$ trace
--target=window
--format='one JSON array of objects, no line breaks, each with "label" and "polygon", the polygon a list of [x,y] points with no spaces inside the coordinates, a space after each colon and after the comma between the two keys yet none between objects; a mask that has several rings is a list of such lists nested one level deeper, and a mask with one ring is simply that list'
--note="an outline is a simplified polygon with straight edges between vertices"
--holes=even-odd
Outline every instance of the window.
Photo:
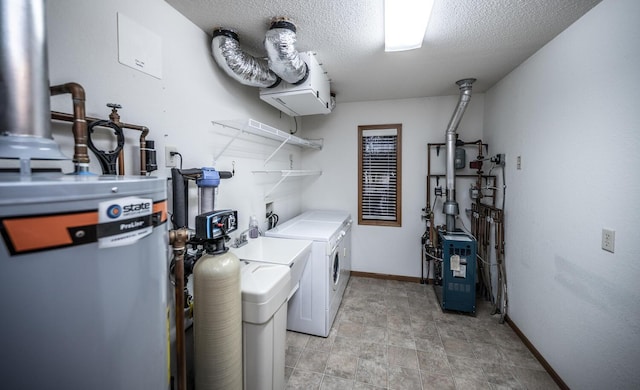
[{"label": "window", "polygon": [[359,140],[359,153],[358,214],[358,223],[364,225],[395,226],[401,226],[401,136],[402,124],[391,124],[389,125],[378,125],[358,126]]}]

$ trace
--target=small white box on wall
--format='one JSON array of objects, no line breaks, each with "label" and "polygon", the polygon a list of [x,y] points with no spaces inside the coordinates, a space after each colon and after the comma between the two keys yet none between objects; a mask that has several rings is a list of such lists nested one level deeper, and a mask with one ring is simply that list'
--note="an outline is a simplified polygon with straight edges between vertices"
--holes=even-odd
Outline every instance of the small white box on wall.
[{"label": "small white box on wall", "polygon": [[120,63],[160,79],[162,78],[162,41],[160,36],[136,23],[136,22],[120,13],[117,14],[118,28],[118,59]]}]

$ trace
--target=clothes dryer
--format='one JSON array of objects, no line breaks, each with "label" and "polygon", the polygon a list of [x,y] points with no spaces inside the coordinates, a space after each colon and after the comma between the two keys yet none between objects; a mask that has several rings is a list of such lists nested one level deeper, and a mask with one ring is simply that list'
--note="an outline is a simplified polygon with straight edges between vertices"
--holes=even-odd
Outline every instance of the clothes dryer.
[{"label": "clothes dryer", "polygon": [[299,289],[289,301],[287,327],[290,330],[324,337],[328,336],[342,299],[350,274],[350,261],[344,259],[350,257],[350,243],[345,239],[350,239],[351,217],[348,212],[336,210],[310,210],[295,217],[266,232],[265,236],[292,239],[313,240],[310,259],[301,277]]}]

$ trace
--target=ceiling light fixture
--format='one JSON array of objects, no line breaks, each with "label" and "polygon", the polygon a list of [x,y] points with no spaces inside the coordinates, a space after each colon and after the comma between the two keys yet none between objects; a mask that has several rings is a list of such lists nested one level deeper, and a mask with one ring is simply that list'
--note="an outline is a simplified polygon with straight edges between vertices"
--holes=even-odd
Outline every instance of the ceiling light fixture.
[{"label": "ceiling light fixture", "polygon": [[434,0],[384,0],[385,12],[385,51],[390,52],[416,49],[421,47],[430,17],[434,2]]}]

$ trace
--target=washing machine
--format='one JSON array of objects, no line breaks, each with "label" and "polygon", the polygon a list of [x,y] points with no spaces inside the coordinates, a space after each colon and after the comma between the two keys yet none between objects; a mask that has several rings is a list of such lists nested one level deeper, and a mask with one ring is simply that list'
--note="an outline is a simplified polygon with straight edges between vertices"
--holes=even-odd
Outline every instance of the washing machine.
[{"label": "washing machine", "polygon": [[350,232],[352,221],[350,214],[346,211],[334,210],[310,210],[295,217],[266,232],[266,237],[312,240],[312,244],[310,257],[301,277],[298,291],[289,300],[287,324],[287,329],[295,331],[324,337],[328,336],[339,307],[350,276]]}]

